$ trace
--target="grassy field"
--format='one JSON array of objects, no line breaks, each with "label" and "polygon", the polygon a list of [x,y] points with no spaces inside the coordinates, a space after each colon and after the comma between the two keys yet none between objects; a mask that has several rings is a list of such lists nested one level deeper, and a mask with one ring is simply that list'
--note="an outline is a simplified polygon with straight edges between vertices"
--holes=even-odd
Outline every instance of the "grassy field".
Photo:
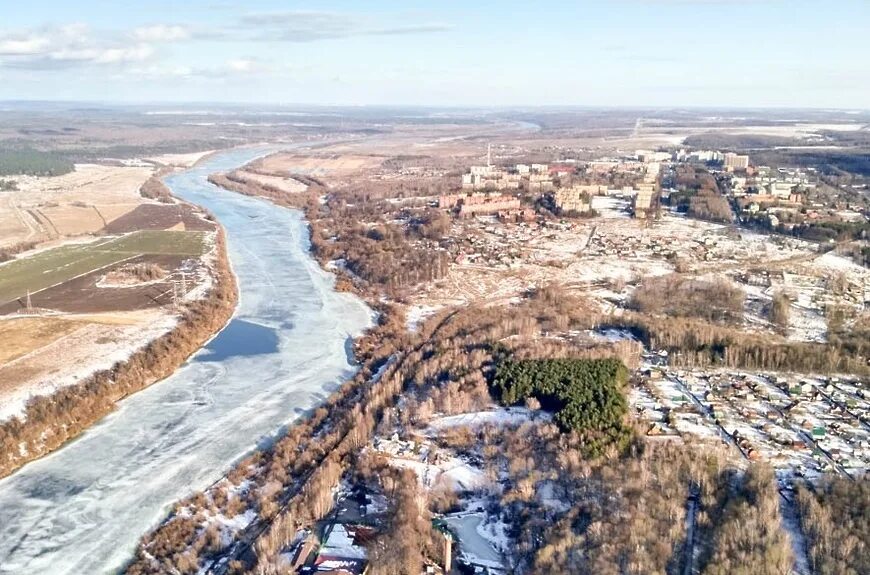
[{"label": "grassy field", "polygon": [[116,239],[101,247],[101,250],[124,254],[158,254],[198,256],[202,254],[204,249],[204,232],[186,231],[145,230],[131,233]]},{"label": "grassy field", "polygon": [[86,244],[64,246],[44,251],[29,257],[12,261],[0,266],[0,303],[5,303],[25,295],[28,290],[33,293],[98,269],[144,254],[161,254],[199,256],[204,252],[204,233],[179,231],[139,231],[116,238],[100,240]]}]

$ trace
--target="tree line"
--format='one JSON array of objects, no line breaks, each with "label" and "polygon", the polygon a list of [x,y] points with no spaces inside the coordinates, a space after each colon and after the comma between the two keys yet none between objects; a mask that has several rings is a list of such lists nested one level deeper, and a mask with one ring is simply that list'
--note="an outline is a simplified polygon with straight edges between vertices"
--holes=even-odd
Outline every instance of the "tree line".
[{"label": "tree line", "polygon": [[0,175],[57,176],[72,172],[74,168],[73,162],[60,154],[42,151],[31,148],[7,148],[0,150]]}]

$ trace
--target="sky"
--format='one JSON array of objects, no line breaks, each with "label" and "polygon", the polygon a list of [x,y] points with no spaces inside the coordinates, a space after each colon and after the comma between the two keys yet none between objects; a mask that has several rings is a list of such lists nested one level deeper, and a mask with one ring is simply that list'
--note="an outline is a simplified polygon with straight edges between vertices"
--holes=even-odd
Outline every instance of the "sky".
[{"label": "sky", "polygon": [[870,108],[870,0],[609,0],[589,1],[389,0],[300,2],[271,0],[224,1],[220,0],[75,0],[0,0],[0,100],[72,100],[110,102],[221,102],[283,104],[471,106],[535,106],[539,105]]}]

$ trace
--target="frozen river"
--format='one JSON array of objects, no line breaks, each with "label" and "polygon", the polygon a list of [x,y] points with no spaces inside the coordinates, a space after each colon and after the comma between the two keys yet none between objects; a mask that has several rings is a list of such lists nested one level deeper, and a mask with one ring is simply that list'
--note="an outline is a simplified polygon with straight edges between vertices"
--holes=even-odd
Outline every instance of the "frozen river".
[{"label": "frozen river", "polygon": [[210,209],[226,229],[230,257],[239,281],[241,297],[236,314],[228,327],[171,377],[123,401],[114,412],[75,441],[0,482],[0,573],[89,575],[116,572],[129,559],[140,536],[165,516],[172,502],[215,481],[237,459],[323,399],[355,370],[348,355],[349,339],[371,324],[372,313],[358,298],[333,291],[333,277],[322,271],[308,253],[308,229],[299,212],[277,208],[265,202],[217,189],[206,181],[207,174],[236,167],[262,154],[265,150],[245,149],[218,154],[199,167],[166,178],[174,194]]}]

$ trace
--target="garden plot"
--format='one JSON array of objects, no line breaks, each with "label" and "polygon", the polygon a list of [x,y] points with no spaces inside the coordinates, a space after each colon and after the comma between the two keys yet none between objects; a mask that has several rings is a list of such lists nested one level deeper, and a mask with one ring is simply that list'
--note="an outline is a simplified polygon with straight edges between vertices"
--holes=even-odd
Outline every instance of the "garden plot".
[{"label": "garden plot", "polygon": [[787,374],[743,373],[714,369],[706,370],[676,371],[662,379],[646,378],[629,394],[629,401],[638,417],[650,423],[650,435],[668,434],[673,427],[683,438],[702,439],[725,439],[747,459],[766,461],[777,470],[777,476],[787,485],[794,476],[814,477],[827,472],[854,475],[866,472],[870,463],[870,431],[867,420],[870,409],[865,383],[853,378],[825,378]]},{"label": "garden plot", "polygon": [[[554,283],[571,290],[581,291],[605,311],[611,311],[631,293],[631,286],[642,278],[665,275],[675,271],[678,263],[694,274],[734,274],[759,264],[778,266],[814,256],[811,244],[787,238],[774,238],[666,213],[661,220],[648,221],[610,217],[549,222],[545,225],[500,223],[491,218],[457,221],[451,236],[460,238],[459,255],[446,277],[414,295],[412,303],[418,306],[460,304],[476,302],[505,303],[528,289]],[[822,326],[817,322],[804,330],[810,332],[805,338],[817,339]],[[759,327],[766,328],[768,324],[758,315]],[[795,314],[796,332],[801,337],[798,329],[799,314]]]}]

